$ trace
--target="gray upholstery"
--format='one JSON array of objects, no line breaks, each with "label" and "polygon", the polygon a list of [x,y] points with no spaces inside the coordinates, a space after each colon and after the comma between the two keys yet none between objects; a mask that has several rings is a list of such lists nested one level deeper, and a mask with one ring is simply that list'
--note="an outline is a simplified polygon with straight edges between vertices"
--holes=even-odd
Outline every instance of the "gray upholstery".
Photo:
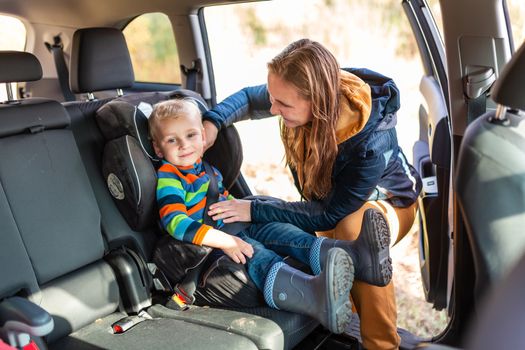
[{"label": "gray upholstery", "polygon": [[499,280],[506,271],[515,263],[525,249],[525,176],[525,122],[522,117],[508,114],[508,124],[504,125],[491,122],[492,113],[479,118],[468,127],[460,150],[456,182],[459,203],[464,215],[466,224],[473,250],[477,274],[478,292],[482,293],[484,288]]},{"label": "gray upholstery", "polygon": [[135,349],[202,349],[225,350],[257,350],[255,344],[245,337],[221,330],[173,319],[165,319],[147,320],[137,325],[124,334],[115,336],[108,331],[112,323],[125,315],[122,314],[114,314],[99,320],[96,324],[92,324],[51,345],[49,349],[54,350],[65,349],[85,350],[118,349],[124,350]]},{"label": "gray upholstery", "polygon": [[[22,240],[19,234],[13,214],[8,204],[3,188],[0,184],[0,221],[1,225],[0,234],[0,269],[0,299],[7,296],[11,296],[18,292],[22,291],[26,294],[30,294],[38,290],[37,282],[27,253]],[[18,262],[15,264],[11,263],[14,261]]]},{"label": "gray upholstery", "polygon": [[131,87],[134,81],[134,75],[130,55],[123,34],[120,30],[113,28],[87,28],[78,30],[74,33],[70,64],[70,86],[73,92],[78,93],[83,93],[114,89]]},{"label": "gray upholstery", "polygon": [[502,282],[496,286],[494,290],[488,295],[468,335],[465,349],[479,350],[506,349],[523,349],[525,344],[525,332],[523,332],[523,326],[525,323],[525,304],[522,299],[525,294],[525,255],[523,255]]},{"label": "gray upholstery", "polygon": [[[525,154],[525,123],[523,116],[511,111],[505,112],[500,108],[496,119],[494,112],[489,112],[480,117],[468,126],[460,148],[455,183],[459,206],[462,211],[473,253],[476,275],[476,294],[479,298],[489,288],[499,281],[519,259],[525,250]],[[494,88],[494,98],[498,103],[515,108],[525,107],[525,45],[513,58],[497,81]]]},{"label": "gray upholstery", "polygon": [[[2,154],[0,161],[0,178],[20,232],[34,267],[38,281],[42,284],[103,257],[104,246],[100,231],[100,214],[71,131],[66,129],[43,130],[30,134],[23,134],[12,136],[5,136],[0,139],[0,147]],[[24,107],[14,105],[0,108],[0,130],[5,130],[4,125],[10,126],[26,111]],[[38,108],[38,104],[33,104],[26,128],[32,125],[35,120],[45,123],[48,102],[42,102],[42,112]],[[59,120],[66,119],[65,111],[58,103],[55,116],[63,116]],[[48,257],[62,257],[62,259],[52,259]],[[20,124],[19,129],[25,128]]]},{"label": "gray upholstery", "polygon": [[119,304],[119,290],[114,272],[110,266],[104,261],[98,261],[70,274],[65,275],[41,287],[42,291],[39,295],[39,304],[53,316],[55,324],[54,330],[47,338],[48,342],[53,342],[89,324],[114,312]]},{"label": "gray upholstery", "polygon": [[525,110],[524,86],[525,68],[525,43],[513,56],[509,62],[505,66],[495,83],[492,92],[492,99],[502,105],[512,108]]},{"label": "gray upholstery", "polygon": [[27,52],[11,51],[1,51],[0,58],[0,77],[0,83],[21,82],[32,81],[39,80],[42,76],[42,68],[37,58],[33,55]]}]

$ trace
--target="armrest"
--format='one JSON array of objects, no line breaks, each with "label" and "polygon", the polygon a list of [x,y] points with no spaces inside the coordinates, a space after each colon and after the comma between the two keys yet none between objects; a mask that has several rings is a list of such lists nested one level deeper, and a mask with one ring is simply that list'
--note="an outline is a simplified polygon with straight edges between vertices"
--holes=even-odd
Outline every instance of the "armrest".
[{"label": "armrest", "polygon": [[6,335],[11,346],[18,347],[22,347],[26,345],[30,342],[30,335],[35,336],[44,336],[50,333],[53,329],[54,325],[54,321],[47,311],[26,299],[19,297],[10,297],[0,302],[0,331]]}]

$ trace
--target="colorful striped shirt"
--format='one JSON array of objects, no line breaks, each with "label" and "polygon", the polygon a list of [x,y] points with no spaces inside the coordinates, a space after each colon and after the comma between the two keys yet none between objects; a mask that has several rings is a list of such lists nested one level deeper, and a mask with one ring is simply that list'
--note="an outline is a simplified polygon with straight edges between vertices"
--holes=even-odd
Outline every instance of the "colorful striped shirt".
[{"label": "colorful striped shirt", "polygon": [[[180,167],[163,160],[161,166],[157,172],[158,176],[157,188],[156,193],[160,216],[161,224],[170,235],[179,240],[195,244],[201,245],[206,234],[212,227],[203,223],[204,212],[207,198],[207,192],[210,181],[209,176],[205,171],[201,160],[199,160],[192,166]],[[222,201],[233,198],[224,187],[222,183],[222,176],[216,168],[212,167],[218,181],[219,201]],[[220,219],[216,224],[219,229],[223,224]]]}]

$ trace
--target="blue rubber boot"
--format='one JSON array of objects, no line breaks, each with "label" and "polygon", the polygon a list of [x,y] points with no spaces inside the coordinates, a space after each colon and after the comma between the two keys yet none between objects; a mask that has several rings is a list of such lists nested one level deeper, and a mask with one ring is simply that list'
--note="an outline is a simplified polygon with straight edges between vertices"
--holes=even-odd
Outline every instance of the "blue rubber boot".
[{"label": "blue rubber boot", "polygon": [[351,319],[351,304],[349,300],[349,295],[353,282],[354,273],[352,259],[343,249],[334,248],[327,252],[324,270],[317,276],[308,275],[282,262],[273,265],[266,279],[264,294],[265,299],[268,305],[274,308],[307,315],[317,320],[326,328],[333,333],[339,334],[343,332]]}]

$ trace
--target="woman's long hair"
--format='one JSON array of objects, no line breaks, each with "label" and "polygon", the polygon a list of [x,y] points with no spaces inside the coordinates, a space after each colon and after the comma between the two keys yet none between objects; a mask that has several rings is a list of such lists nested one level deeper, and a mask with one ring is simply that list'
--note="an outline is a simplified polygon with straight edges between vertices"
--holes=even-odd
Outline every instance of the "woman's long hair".
[{"label": "woman's long hair", "polygon": [[307,199],[321,199],[326,197],[332,188],[331,175],[337,153],[336,124],[339,117],[339,97],[340,69],[336,59],[327,49],[317,42],[305,38],[292,43],[268,63],[268,70],[296,87],[300,95],[311,102],[311,108],[313,119],[305,125],[293,128],[286,127],[281,121],[281,135],[285,150],[286,161],[296,172],[303,196]]}]

